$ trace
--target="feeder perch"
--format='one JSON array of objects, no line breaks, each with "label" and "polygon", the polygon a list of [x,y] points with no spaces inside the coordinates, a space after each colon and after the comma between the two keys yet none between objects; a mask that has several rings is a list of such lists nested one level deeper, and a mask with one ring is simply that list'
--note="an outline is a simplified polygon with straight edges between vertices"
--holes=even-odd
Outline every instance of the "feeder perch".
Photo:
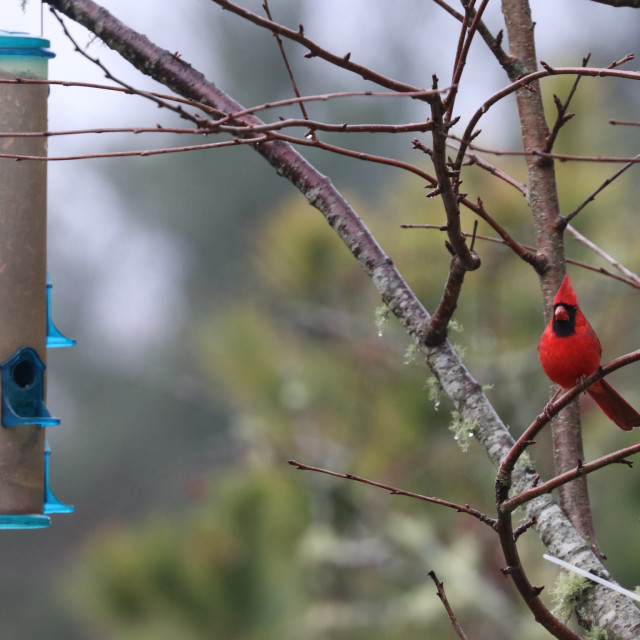
[{"label": "feeder perch", "polygon": [[44,470],[45,478],[44,497],[43,514],[64,513],[71,513],[75,510],[73,506],[67,505],[58,500],[51,490],[49,480],[49,471],[51,450],[48,441],[45,439],[45,447]]},{"label": "feeder perch", "polygon": [[46,297],[47,311],[47,327],[46,344],[47,348],[57,348],[70,347],[76,345],[76,340],[67,338],[57,329],[52,320],[51,307],[51,299],[52,281],[47,273]]}]

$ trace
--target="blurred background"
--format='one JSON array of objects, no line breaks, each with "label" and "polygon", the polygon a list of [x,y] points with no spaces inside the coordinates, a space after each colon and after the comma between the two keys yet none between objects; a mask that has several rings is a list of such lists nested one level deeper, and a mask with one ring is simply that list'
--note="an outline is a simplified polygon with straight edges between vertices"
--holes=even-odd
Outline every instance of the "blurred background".
[{"label": "blurred background", "polygon": [[[60,331],[78,340],[78,347],[48,353],[48,407],[63,423],[47,432],[53,450],[51,477],[53,492],[77,512],[55,518],[47,531],[1,532],[0,618],[3,638],[17,640],[201,639],[376,638],[454,637],[427,572],[434,569],[471,638],[537,639],[544,636],[498,571],[502,557],[489,529],[462,515],[335,478],[299,472],[285,463],[289,457],[492,511],[494,470],[478,446],[463,452],[449,430],[451,407],[410,352],[407,337],[381,307],[376,291],[318,213],[248,147],[137,158],[97,159],[49,163],[49,272],[53,281],[53,317]],[[500,245],[480,244],[483,267],[467,277],[453,341],[515,435],[531,422],[546,401],[547,385],[537,361],[536,344],[543,325],[536,276]],[[270,0],[273,18],[304,32],[331,50],[417,86],[430,86],[433,72],[447,86],[458,36],[458,24],[435,5],[416,0],[389,3],[378,0]],[[246,107],[293,94],[273,37],[203,0],[104,0],[104,7],[157,44],[180,55]],[[401,223],[444,223],[438,200],[427,200],[421,180],[397,170],[303,149],[304,154],[346,194],[430,311],[439,300],[450,262],[439,231],[400,229]],[[606,66],[638,47],[639,14],[579,0],[533,3],[540,58],[555,66],[579,66],[590,51],[592,66]],[[563,129],[557,150],[592,155],[636,155],[637,130],[607,125],[608,119],[637,120],[639,94],[632,83],[584,79],[572,104],[578,115]],[[629,589],[640,582],[638,472],[618,467],[604,469],[590,480],[597,530],[613,574]],[[50,130],[185,124],[141,98],[84,88],[52,86],[49,101]],[[637,293],[613,280],[570,267],[583,309],[599,332],[606,360],[638,347]],[[607,189],[576,220],[576,226],[634,271],[640,270],[636,216],[638,177],[633,169]],[[310,117],[333,122],[396,122],[424,120],[424,105],[409,101],[356,98],[311,104]],[[533,229],[521,194],[472,166],[463,187],[523,242],[533,243]],[[124,134],[52,136],[49,156],[170,147],[212,141],[178,134]],[[77,53],[45,6],[42,31],[58,56],[50,62],[49,78],[102,83],[104,72]],[[478,40],[463,79],[459,110],[463,121],[507,81]],[[373,87],[286,44],[301,92],[311,94]],[[558,165],[563,213],[571,211],[616,169],[610,165],[574,163]],[[429,166],[409,142],[414,135],[323,137],[328,142]],[[134,70],[82,28],[66,20],[73,37],[116,76],[138,88],[167,91]],[[482,118],[482,147],[519,149],[514,102],[509,99]],[[591,458],[630,443],[633,435],[621,433],[584,403],[586,454]],[[40,2],[8,0],[0,28],[41,34]],[[552,584],[558,572],[543,565],[534,533],[521,539],[534,582]],[[616,376],[616,386],[637,406],[640,400],[633,367]],[[551,120],[553,92],[565,98],[573,79],[559,76],[544,83]],[[519,180],[526,181],[521,159],[489,158]],[[550,474],[548,442],[543,439],[532,453],[543,473]],[[598,257],[569,239],[568,255],[600,266]],[[497,4],[485,19],[495,34],[503,24]],[[298,114],[282,108],[268,117]],[[243,3],[261,14],[260,2]]]}]

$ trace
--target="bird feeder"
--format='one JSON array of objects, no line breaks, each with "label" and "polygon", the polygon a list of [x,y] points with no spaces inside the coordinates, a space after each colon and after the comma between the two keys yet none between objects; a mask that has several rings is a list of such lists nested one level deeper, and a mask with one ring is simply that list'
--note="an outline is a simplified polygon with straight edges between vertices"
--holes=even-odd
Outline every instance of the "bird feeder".
[{"label": "bird feeder", "polygon": [[[52,323],[50,313],[50,288],[46,265],[46,215],[47,163],[43,161],[0,158],[0,328],[0,393],[1,399],[0,454],[0,528],[41,528],[51,524],[47,513],[73,510],[55,499],[49,488],[49,450],[45,440],[45,428],[60,423],[46,409],[46,347],[73,343],[60,334]],[[0,133],[46,132],[48,84],[28,81],[47,79],[49,59],[56,55],[49,50],[49,40],[17,32],[0,31],[0,80],[9,80],[0,84]],[[46,157],[48,139],[44,136],[19,136],[3,135],[0,139],[0,154]]]}]

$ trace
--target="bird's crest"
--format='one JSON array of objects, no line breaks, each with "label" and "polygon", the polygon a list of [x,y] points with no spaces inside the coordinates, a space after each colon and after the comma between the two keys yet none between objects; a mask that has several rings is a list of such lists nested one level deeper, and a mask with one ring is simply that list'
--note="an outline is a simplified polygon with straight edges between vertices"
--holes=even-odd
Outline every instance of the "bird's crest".
[{"label": "bird's crest", "polygon": [[577,306],[577,298],[570,279],[569,274],[566,274],[560,287],[558,290],[554,299],[554,305],[563,304],[567,306]]}]

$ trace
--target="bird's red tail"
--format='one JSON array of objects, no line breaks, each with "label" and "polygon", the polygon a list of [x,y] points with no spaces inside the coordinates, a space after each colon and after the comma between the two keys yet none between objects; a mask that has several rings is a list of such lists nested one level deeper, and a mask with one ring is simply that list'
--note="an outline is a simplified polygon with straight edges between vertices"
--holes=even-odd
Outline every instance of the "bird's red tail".
[{"label": "bird's red tail", "polygon": [[629,432],[632,428],[640,426],[640,414],[608,383],[604,380],[599,380],[586,389],[589,394],[607,416],[620,428]]}]

